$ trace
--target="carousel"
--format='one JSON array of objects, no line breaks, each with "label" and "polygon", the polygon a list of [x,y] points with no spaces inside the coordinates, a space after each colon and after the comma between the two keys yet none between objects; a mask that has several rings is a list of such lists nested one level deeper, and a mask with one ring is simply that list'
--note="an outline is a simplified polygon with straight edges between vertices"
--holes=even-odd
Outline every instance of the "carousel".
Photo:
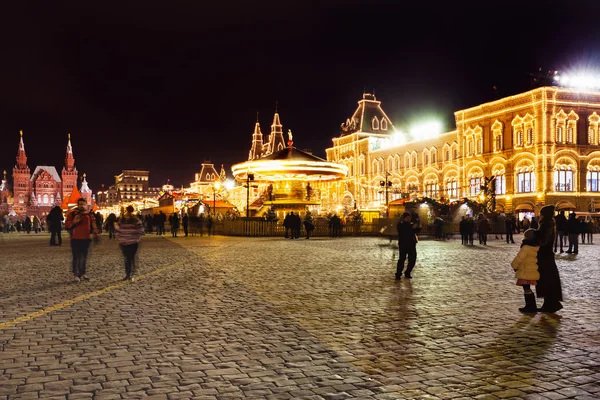
[{"label": "carousel", "polygon": [[268,213],[275,213],[278,218],[282,218],[291,211],[301,213],[309,210],[316,215],[329,211],[321,209],[321,191],[322,183],[340,180],[344,178],[348,171],[346,166],[330,162],[293,146],[292,135],[288,130],[289,139],[285,148],[257,159],[231,166],[235,181],[246,186],[249,200],[250,188],[255,187],[258,191],[258,196],[252,202],[248,201],[246,208],[248,216],[264,217]]}]

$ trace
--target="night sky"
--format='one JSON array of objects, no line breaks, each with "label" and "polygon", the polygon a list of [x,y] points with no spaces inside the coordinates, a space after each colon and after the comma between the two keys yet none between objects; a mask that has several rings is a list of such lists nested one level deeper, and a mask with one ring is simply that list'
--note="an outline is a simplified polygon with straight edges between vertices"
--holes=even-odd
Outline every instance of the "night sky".
[{"label": "night sky", "polygon": [[146,1],[134,2],[16,2],[2,7],[0,81],[0,168],[12,173],[20,132],[22,128],[30,167],[53,165],[62,170],[67,135],[70,131],[78,170],[86,173],[92,190],[99,190],[101,182],[109,186],[121,169],[150,169],[150,186],[160,186],[168,179],[177,186],[188,185],[206,158],[219,168],[222,163],[230,176],[230,165],[247,160],[257,111],[264,135],[269,133],[276,102],[285,132],[292,129],[295,146],[324,158],[343,121],[352,114],[364,90],[375,93],[398,130],[406,130],[410,124],[431,116],[442,120],[446,130],[454,129],[454,111],[534,88],[530,74],[542,70],[597,70],[600,65],[600,1],[505,1],[492,5],[455,1],[444,7],[434,6],[434,2],[376,1]]}]

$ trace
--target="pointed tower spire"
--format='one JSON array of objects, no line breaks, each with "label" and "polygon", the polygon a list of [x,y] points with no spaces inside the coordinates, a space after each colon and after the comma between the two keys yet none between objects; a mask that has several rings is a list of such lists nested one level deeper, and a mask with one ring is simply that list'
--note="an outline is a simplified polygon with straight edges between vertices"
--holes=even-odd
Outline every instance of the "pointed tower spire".
[{"label": "pointed tower spire", "polygon": [[70,137],[70,133],[68,133],[68,141],[66,149],[65,167],[66,171],[73,171],[75,166],[75,162]]},{"label": "pointed tower spire", "polygon": [[224,164],[222,164],[219,176],[220,181],[224,183],[225,182],[227,178],[226,173],[224,166]]},{"label": "pointed tower spire", "polygon": [[18,151],[16,159],[17,163],[17,168],[22,169],[28,168],[27,167],[27,159],[23,138],[23,132],[24,131],[20,130],[20,139]]},{"label": "pointed tower spire", "polygon": [[252,145],[249,156],[249,160],[252,160],[261,158],[263,150],[263,135],[261,131],[259,122],[257,121],[255,125],[254,131],[252,137]]},{"label": "pointed tower spire", "polygon": [[286,144],[283,135],[283,131],[278,112],[276,110],[271,127],[271,132],[269,138],[269,148],[268,150],[269,154],[279,151],[285,148]]}]

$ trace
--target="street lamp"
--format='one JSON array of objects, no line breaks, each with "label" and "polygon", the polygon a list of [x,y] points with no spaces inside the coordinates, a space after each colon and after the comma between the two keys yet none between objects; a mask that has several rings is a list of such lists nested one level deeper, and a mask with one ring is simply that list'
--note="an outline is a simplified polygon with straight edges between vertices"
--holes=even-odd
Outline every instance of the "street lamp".
[{"label": "street lamp", "polygon": [[[248,219],[249,215],[249,203],[250,189],[251,185],[250,182],[253,181],[254,181],[254,174],[248,172],[246,181],[247,195],[247,199],[246,216]],[[252,187],[257,187],[254,185],[252,185]]]},{"label": "street lamp", "polygon": [[380,185],[381,187],[385,187],[385,191],[386,209],[386,218],[390,217],[389,216],[389,203],[388,188],[392,186],[392,182],[388,180],[388,176],[392,175],[390,173],[386,171],[385,174],[385,181],[380,181]]},{"label": "street lamp", "polygon": [[220,189],[221,185],[220,181],[216,181],[213,186],[213,216],[216,217],[216,191]]}]

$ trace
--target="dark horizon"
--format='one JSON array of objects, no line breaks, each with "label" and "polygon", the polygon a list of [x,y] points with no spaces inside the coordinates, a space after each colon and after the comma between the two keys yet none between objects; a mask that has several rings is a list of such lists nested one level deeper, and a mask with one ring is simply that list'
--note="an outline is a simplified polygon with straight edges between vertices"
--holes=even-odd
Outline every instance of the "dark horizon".
[{"label": "dark horizon", "polygon": [[3,92],[0,116],[0,166],[11,176],[18,145],[19,130],[23,130],[29,168],[48,164],[61,171],[69,132],[78,169],[97,193],[101,184],[110,185],[123,169],[149,169],[151,186],[157,187],[169,180],[177,187],[188,186],[206,158],[219,170],[222,163],[231,178],[231,164],[247,161],[257,110],[263,134],[268,135],[276,103],[284,130],[292,129],[295,147],[307,149],[323,159],[342,123],[353,113],[364,92],[373,92],[399,131],[422,118],[435,117],[443,122],[445,132],[454,129],[453,112],[537,87],[530,74],[543,70],[585,70],[598,73],[600,33],[595,21],[600,5],[588,1],[570,2],[568,7],[545,1],[499,5],[455,4],[435,7],[401,5],[390,1],[328,1],[314,3],[298,1],[191,5],[152,2],[121,4],[118,9],[78,3],[63,6],[52,4],[10,4],[4,35],[5,61],[0,67]]}]

